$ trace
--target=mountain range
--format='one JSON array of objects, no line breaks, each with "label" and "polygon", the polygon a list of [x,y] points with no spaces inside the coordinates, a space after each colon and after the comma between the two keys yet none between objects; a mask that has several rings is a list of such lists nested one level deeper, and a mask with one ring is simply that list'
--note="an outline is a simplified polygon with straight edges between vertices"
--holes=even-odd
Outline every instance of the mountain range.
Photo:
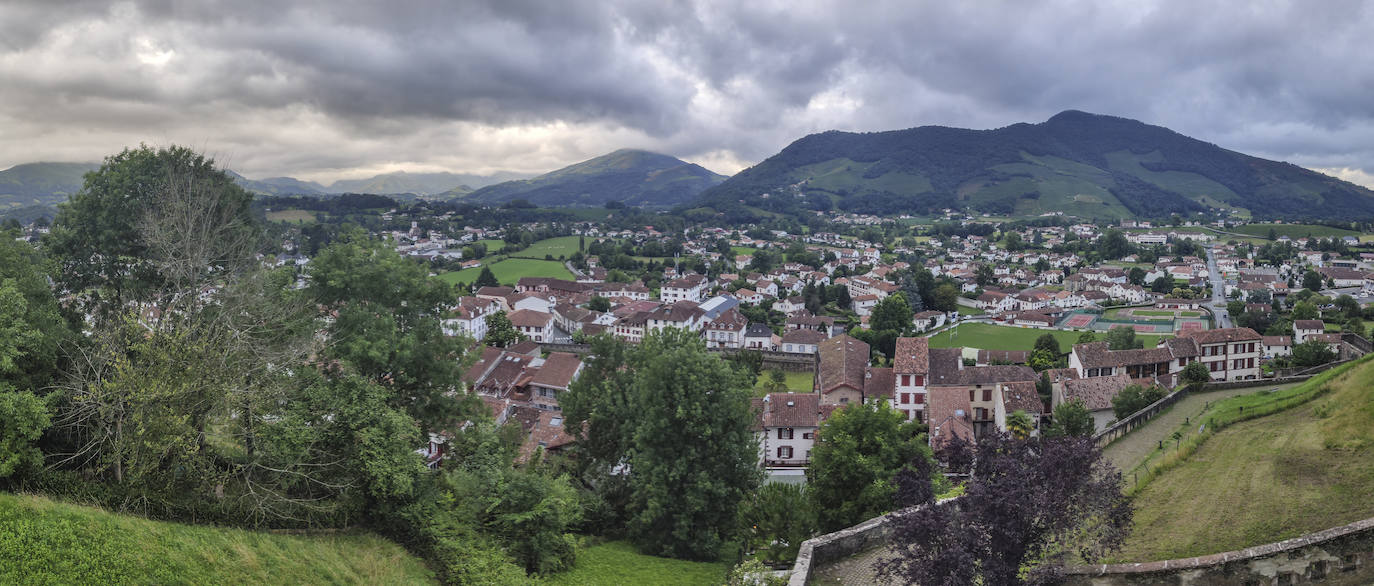
[{"label": "mountain range", "polygon": [[1224,210],[1261,218],[1302,219],[1374,217],[1374,191],[1291,164],[1260,159],[1133,120],[1069,110],[1038,124],[1021,123],[994,130],[972,130],[934,126],[876,133],[825,132],[800,138],[775,155],[703,193],[694,206],[739,217],[812,209],[839,209],[868,214],[933,214],[945,209],[962,209],[994,215],[1028,216],[1058,212],[1090,219],[1155,218],[1173,214]]},{"label": "mountain range", "polygon": [[461,200],[482,203],[501,203],[519,199],[541,206],[599,206],[613,200],[630,205],[671,206],[690,201],[704,190],[725,181],[726,177],[667,155],[632,149],[622,149],[526,180],[510,181],[484,187],[460,196]]},{"label": "mountain range", "polygon": [[[1030,216],[1058,213],[1104,221],[1128,218],[1155,218],[1199,212],[1265,219],[1349,219],[1374,217],[1374,191],[1291,164],[1257,158],[1134,120],[1069,110],[1038,124],[1021,123],[989,131],[932,126],[873,133],[831,131],[805,136],[756,165],[729,178],[671,156],[626,148],[532,178],[506,172],[489,175],[396,172],[324,185],[288,177],[252,179],[230,172],[245,189],[266,195],[339,193],[412,194],[430,198],[495,205],[520,200],[541,206],[598,206],[613,201],[634,205],[672,207],[696,217],[724,216],[739,221],[833,209],[880,215],[935,215],[949,208],[996,216]],[[82,175],[98,166],[92,163],[29,163],[0,171],[0,208],[55,205],[81,188]]]}]

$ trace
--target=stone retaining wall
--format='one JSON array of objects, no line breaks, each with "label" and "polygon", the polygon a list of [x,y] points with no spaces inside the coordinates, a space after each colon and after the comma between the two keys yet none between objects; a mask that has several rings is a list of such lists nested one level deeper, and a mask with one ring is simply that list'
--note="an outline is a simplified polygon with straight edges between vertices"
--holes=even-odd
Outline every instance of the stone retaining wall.
[{"label": "stone retaining wall", "polygon": [[[892,535],[891,515],[883,515],[863,522],[854,526],[807,540],[801,546],[789,577],[789,586],[806,586],[811,578],[812,573],[817,566],[886,544]],[[955,499],[951,498],[939,501],[935,506],[940,506]],[[916,511],[921,507],[916,507],[907,511]]]},{"label": "stone retaining wall", "polygon": [[1280,586],[1315,583],[1338,585],[1364,585],[1374,583],[1374,517],[1357,522],[1284,541],[1235,551],[1192,558],[1133,564],[1083,566],[1066,568],[1063,583],[1070,586],[1202,586],[1221,585]]}]

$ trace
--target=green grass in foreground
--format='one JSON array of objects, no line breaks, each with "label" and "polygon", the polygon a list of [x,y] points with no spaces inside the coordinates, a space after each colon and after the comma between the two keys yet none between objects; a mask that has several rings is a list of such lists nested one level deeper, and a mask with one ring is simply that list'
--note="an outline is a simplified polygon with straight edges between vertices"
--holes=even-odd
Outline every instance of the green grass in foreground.
[{"label": "green grass in foreground", "polygon": [[[1029,350],[1033,348],[1035,339],[1046,333],[1051,333],[1058,339],[1062,350],[1068,351],[1083,333],[1081,332],[1037,329],[979,323],[964,323],[953,329],[940,332],[930,338],[930,346],[936,348],[967,347],[991,350]],[[1137,339],[1144,340],[1145,347],[1154,347],[1159,339],[1166,336],[1137,334]],[[1095,332],[1098,340],[1103,340],[1106,332]],[[953,335],[956,328],[958,333]]]},{"label": "green grass in foreground", "polygon": [[[787,388],[783,392],[789,391],[803,393],[814,392],[814,375],[810,372],[798,372],[784,371],[785,378],[784,383]],[[755,395],[760,397],[768,394],[771,383],[770,371],[766,369],[760,372],[755,387]]]},{"label": "green grass in foreground", "polygon": [[180,584],[231,584],[254,583],[295,584],[350,583],[391,584],[430,584],[435,580],[423,563],[396,544],[370,534],[336,534],[312,536],[290,536],[243,530],[158,522],[33,496],[0,493],[0,583],[53,584],[116,584],[139,583]]},{"label": "green grass in foreground", "polygon": [[[521,277],[548,277],[572,280],[573,276],[567,269],[562,262],[541,260],[509,258],[489,265],[494,275],[502,285],[514,285]],[[436,277],[452,284],[460,283],[472,283],[480,275],[481,267],[443,273]]]},{"label": "green grass in foreground", "polygon": [[1374,400],[1374,362],[1365,361],[1351,369],[1280,392],[1245,395],[1220,402],[1198,419],[1235,420],[1274,407],[1295,406],[1274,414],[1236,423],[1212,434],[1174,466],[1153,479],[1135,497],[1135,529],[1122,551],[1113,555],[1114,561],[1142,562],[1219,553],[1274,542],[1374,516],[1374,499],[1369,498],[1374,479]]},{"label": "green grass in foreground", "polygon": [[722,583],[730,566],[724,563],[696,562],[650,556],[639,553],[628,542],[614,541],[578,550],[575,568],[568,571],[545,578],[534,583],[547,586],[602,586],[639,585],[712,586]]}]

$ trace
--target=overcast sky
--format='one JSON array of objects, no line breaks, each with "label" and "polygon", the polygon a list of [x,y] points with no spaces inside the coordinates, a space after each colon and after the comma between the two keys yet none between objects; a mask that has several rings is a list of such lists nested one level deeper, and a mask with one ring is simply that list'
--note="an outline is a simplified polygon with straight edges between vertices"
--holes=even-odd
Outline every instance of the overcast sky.
[{"label": "overcast sky", "polygon": [[7,0],[0,4],[0,168],[37,160],[92,161],[137,143],[190,145],[250,177],[289,175],[326,182],[390,171],[543,172],[626,146],[656,150],[729,174],[767,157],[804,134],[831,129],[874,131],[937,124],[981,129],[1041,120],[1067,108],[1139,119],[1250,154],[1296,163],[1374,186],[1374,8],[1363,2],[1179,2],[862,1],[582,2],[563,0],[320,2],[235,1],[125,3]]}]

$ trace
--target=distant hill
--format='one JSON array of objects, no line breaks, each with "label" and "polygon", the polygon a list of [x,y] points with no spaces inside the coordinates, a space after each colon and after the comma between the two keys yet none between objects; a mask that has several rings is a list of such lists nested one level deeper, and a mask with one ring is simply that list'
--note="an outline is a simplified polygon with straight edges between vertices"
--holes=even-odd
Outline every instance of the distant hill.
[{"label": "distant hill", "polygon": [[97,169],[99,165],[94,163],[65,163],[39,162],[17,165],[0,172],[0,207],[14,207],[30,205],[53,205],[66,201],[69,195],[79,191],[83,184],[84,173]]},{"label": "distant hill", "polygon": [[1153,218],[1200,211],[1245,209],[1257,218],[1316,219],[1374,217],[1374,191],[1294,165],[1256,158],[1176,133],[1169,129],[1123,118],[1067,110],[1040,124],[1022,123],[994,130],[972,130],[933,126],[877,133],[824,132],[799,139],[775,155],[707,191],[693,205],[737,215],[837,208],[860,213],[889,214],[927,214],[950,208],[997,215],[1029,216],[1052,212],[1105,220],[1136,217]]},{"label": "distant hill", "polygon": [[685,162],[673,157],[641,150],[623,149],[526,180],[512,181],[480,188],[463,199],[483,203],[502,203],[517,199],[523,199],[540,206],[602,205],[611,200],[634,205],[672,206],[690,201],[704,190],[725,180],[725,176],[714,173],[698,165]]},{"label": "distant hill", "polygon": [[365,179],[335,181],[326,190],[331,193],[356,193],[389,194],[411,193],[419,195],[432,195],[445,193],[461,185],[481,187],[501,182],[528,177],[528,175],[509,172],[498,172],[491,175],[458,174],[445,172],[435,173],[408,173],[402,171],[378,175]]}]

